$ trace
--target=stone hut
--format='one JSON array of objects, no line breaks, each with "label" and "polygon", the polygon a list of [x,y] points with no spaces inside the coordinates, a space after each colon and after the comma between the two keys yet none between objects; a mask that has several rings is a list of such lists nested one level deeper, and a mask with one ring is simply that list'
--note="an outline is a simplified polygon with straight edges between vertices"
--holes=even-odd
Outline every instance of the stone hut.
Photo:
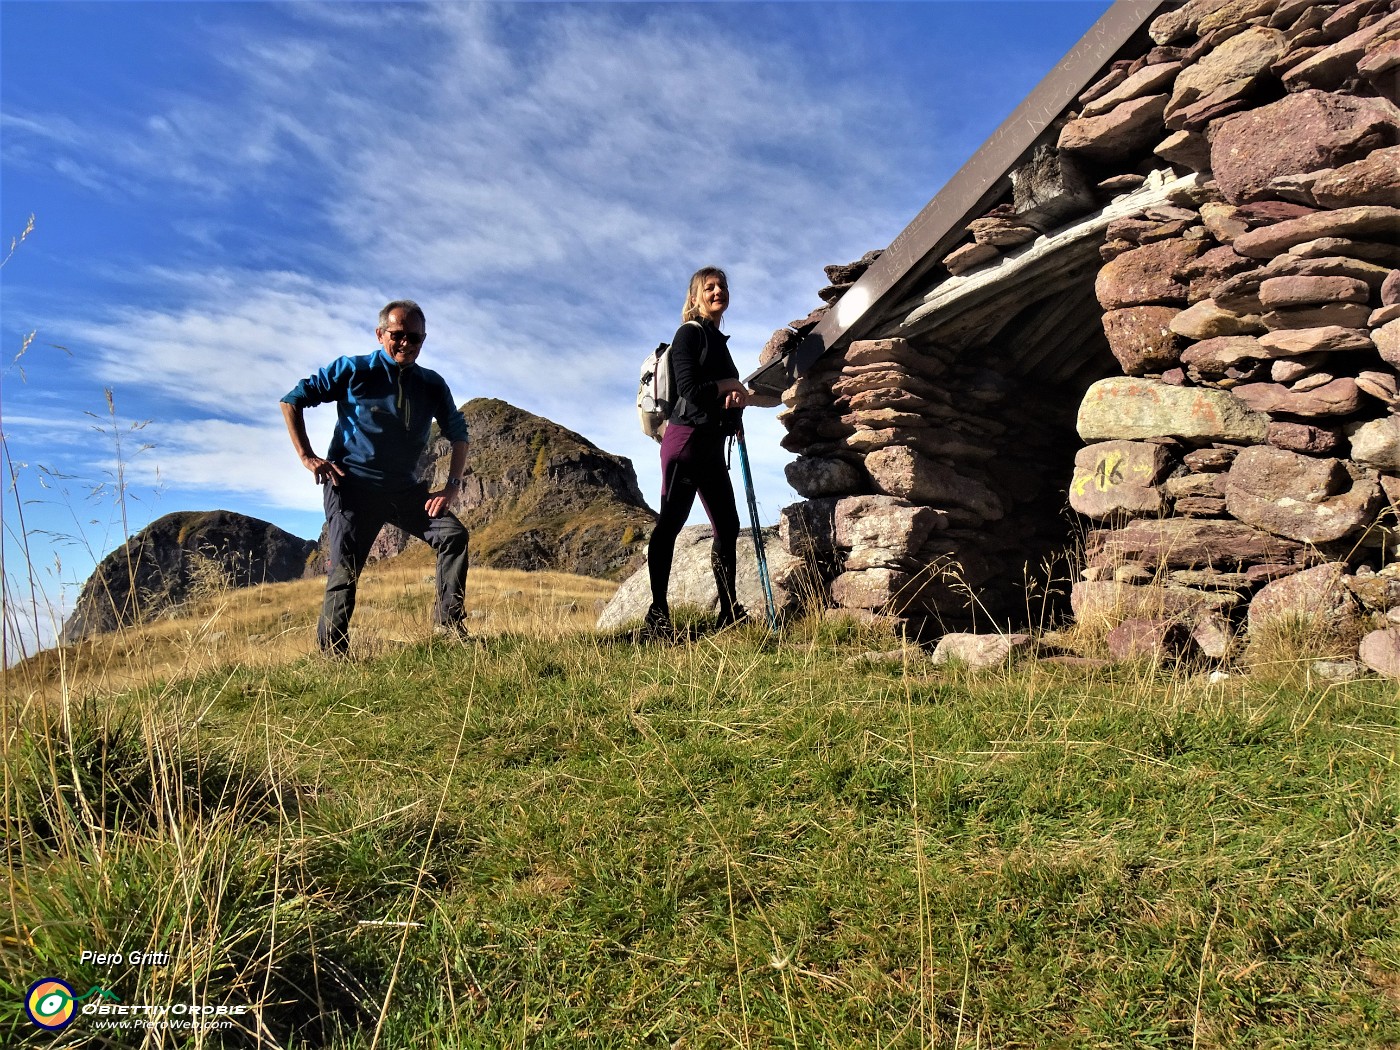
[{"label": "stone hut", "polygon": [[[782,511],[783,542],[815,572],[832,606],[931,620],[941,631],[1035,622],[1045,595],[1059,592],[1080,619],[1168,614],[1190,622],[1206,650],[1221,650],[1262,590],[1289,586],[1295,602],[1344,604],[1352,613],[1400,607],[1400,578],[1392,528],[1400,495],[1400,428],[1396,415],[1400,344],[1400,0],[1192,0],[1184,4],[1120,0],[886,250],[828,270],[823,307],[774,334],[751,381],[782,392],[789,481],[805,500]],[[1050,564],[1065,549],[1077,550],[1069,578]]]}]

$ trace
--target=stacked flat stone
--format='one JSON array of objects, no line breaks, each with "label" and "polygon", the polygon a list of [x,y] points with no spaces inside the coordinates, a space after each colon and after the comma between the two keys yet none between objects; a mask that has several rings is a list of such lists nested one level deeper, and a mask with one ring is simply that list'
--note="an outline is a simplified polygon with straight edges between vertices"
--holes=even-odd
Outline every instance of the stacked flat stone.
[{"label": "stacked flat stone", "polygon": [[[1389,533],[1400,488],[1397,372],[1400,363],[1400,1],[1319,4],[1300,0],[1192,0],[1150,23],[1151,48],[1114,63],[1011,174],[1011,190],[941,250],[942,264],[866,327],[869,332],[907,334],[909,339],[870,339],[823,358],[786,395],[789,449],[800,454],[788,478],[809,501],[784,512],[794,544],[823,549],[833,600],[849,608],[944,612],[958,601],[938,591],[941,564],[963,562],[963,595],[1021,583],[1015,558],[1039,551],[1049,514],[1021,490],[1045,463],[1030,452],[1059,446],[1065,421],[1050,402],[1060,392],[1023,383],[1040,345],[1071,355],[1061,333],[1083,308],[1075,299],[1087,261],[1117,375],[1077,387],[1079,438],[1068,502],[1096,524],[1073,601],[1077,616],[1183,619],[1203,651],[1223,654],[1252,597],[1331,564],[1342,581],[1399,576]],[[1064,300],[1025,330],[1003,331],[979,276],[1044,257],[1024,270],[1025,302]],[[935,322],[953,286],[977,288],[986,305],[940,328]],[[1347,590],[1362,611],[1391,611],[1388,585]],[[1077,229],[1094,231],[1099,259],[1073,254]]]},{"label": "stacked flat stone", "polygon": [[847,264],[834,264],[824,267],[824,271],[830,283],[818,291],[818,295],[825,303],[833,303],[850,288],[884,252],[878,249],[868,252],[859,259]]},{"label": "stacked flat stone", "polygon": [[1006,402],[1036,405],[1033,399],[997,373],[960,361],[937,347],[916,348],[903,338],[855,341],[841,354],[831,354],[785,392],[787,443],[804,453],[787,468],[788,481],[807,501],[784,510],[782,536],[790,552],[821,563],[832,600],[841,607],[917,617],[936,616],[943,625],[972,621],[979,589],[1021,589],[1021,566],[1048,540],[1027,527],[1027,521],[1054,518],[1053,513],[1025,514],[1032,504],[1059,503],[1036,463],[1017,452],[1022,443],[1037,448],[1054,424],[1057,408],[1021,410],[1014,428],[1001,420]]}]

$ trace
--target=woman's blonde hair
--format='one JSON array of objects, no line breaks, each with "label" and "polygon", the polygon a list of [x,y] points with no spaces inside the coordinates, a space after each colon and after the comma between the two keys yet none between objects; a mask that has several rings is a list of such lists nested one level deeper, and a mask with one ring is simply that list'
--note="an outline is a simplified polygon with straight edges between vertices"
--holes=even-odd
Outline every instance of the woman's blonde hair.
[{"label": "woman's blonde hair", "polygon": [[722,269],[715,267],[704,267],[694,273],[690,281],[685,303],[682,314],[682,322],[702,319],[708,316],[700,309],[698,298],[705,281],[711,277],[718,277],[723,283],[726,289],[728,285],[727,276]]}]

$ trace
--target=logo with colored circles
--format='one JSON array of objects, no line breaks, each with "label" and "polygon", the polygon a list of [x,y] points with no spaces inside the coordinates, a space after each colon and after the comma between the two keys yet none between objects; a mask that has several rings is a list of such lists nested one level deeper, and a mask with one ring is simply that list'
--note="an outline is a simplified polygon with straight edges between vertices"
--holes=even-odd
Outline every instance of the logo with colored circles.
[{"label": "logo with colored circles", "polygon": [[74,1018],[76,997],[72,987],[65,982],[55,978],[44,978],[32,984],[28,990],[25,1005],[29,1018],[36,1026],[51,1030],[58,1030],[67,1026]]}]

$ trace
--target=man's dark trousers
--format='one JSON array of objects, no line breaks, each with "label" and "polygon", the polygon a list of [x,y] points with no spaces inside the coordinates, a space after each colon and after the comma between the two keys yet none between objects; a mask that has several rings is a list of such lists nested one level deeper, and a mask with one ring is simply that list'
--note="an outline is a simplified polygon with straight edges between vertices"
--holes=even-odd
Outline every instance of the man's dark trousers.
[{"label": "man's dark trousers", "polygon": [[328,528],[329,573],[317,637],[322,650],[339,653],[347,651],[349,625],[356,603],[356,584],[374,541],[383,525],[389,523],[428,543],[437,552],[436,591],[433,620],[438,625],[455,626],[462,618],[468,562],[468,531],[451,512],[431,519],[425,510],[429,489],[424,482],[404,488],[384,488],[347,474],[336,485],[324,484],[323,500]]}]

